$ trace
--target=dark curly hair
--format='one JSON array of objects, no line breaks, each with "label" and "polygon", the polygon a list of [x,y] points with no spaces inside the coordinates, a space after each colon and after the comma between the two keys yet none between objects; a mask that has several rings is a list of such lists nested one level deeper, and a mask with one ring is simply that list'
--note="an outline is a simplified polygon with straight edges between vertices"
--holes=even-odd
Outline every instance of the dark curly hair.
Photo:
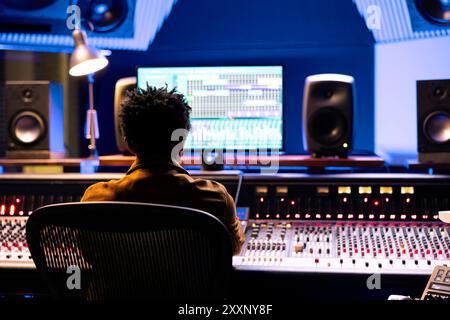
[{"label": "dark curly hair", "polygon": [[127,97],[122,103],[119,118],[121,129],[124,137],[130,149],[140,155],[160,155],[164,156],[169,155],[173,147],[180,141],[171,141],[171,137],[174,130],[179,129],[191,130],[190,116],[191,108],[186,101],[184,96],[176,91],[175,89],[168,91],[167,86],[158,88],[147,85],[147,89],[137,88],[127,93]]}]

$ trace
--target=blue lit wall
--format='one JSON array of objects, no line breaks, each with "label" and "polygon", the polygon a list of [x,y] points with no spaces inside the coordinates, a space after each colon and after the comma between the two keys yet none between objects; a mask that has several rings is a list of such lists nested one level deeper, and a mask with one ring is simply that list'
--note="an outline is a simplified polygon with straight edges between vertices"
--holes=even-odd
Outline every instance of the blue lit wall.
[{"label": "blue lit wall", "polygon": [[114,52],[110,59],[110,65],[107,71],[100,75],[97,84],[96,106],[99,111],[99,118],[101,126],[101,136],[99,147],[101,154],[117,153],[114,139],[113,116],[113,93],[115,81],[119,78],[135,74],[135,66],[246,65],[284,65],[285,138],[286,151],[290,153],[303,153],[301,119],[301,106],[304,78],[311,74],[328,72],[349,74],[355,77],[357,88],[357,107],[355,121],[355,149],[374,150],[374,64],[373,39],[351,0],[289,0],[230,0],[222,1],[200,0],[179,0],[147,52]]},{"label": "blue lit wall", "polygon": [[375,109],[376,137],[376,152],[385,158],[388,162],[396,164],[404,164],[406,160],[417,157],[417,114],[416,81],[430,79],[450,79],[450,37],[443,37],[388,44],[376,44],[376,105]]}]

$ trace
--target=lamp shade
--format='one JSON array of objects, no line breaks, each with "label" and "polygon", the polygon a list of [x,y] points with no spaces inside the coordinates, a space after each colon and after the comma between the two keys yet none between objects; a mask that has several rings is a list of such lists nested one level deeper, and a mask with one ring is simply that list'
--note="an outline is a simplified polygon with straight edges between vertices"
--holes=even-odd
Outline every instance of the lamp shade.
[{"label": "lamp shade", "polygon": [[87,44],[87,38],[85,32],[79,29],[75,29],[72,34],[75,44],[75,48],[72,54],[70,61],[70,65],[69,74],[72,76],[83,76],[94,73],[102,69],[108,65],[108,61],[102,54],[92,47]]}]

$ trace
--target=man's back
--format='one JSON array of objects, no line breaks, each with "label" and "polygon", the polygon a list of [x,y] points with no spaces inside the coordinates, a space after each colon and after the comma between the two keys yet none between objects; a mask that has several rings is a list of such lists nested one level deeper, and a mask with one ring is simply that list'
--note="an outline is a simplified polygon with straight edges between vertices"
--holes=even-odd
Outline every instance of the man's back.
[{"label": "man's back", "polygon": [[239,252],[244,240],[242,230],[236,216],[236,211],[234,201],[223,185],[214,181],[193,178],[182,168],[178,165],[169,161],[161,162],[145,163],[136,161],[122,179],[98,183],[88,188],[81,201],[124,201],[165,204],[189,207],[205,211],[219,218],[225,225],[229,231],[233,243],[234,253]]}]

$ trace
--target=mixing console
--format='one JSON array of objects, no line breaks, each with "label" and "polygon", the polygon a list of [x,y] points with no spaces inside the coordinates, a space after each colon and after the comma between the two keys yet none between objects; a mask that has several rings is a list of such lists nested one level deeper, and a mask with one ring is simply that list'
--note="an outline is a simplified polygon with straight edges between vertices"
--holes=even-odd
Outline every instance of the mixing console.
[{"label": "mixing console", "polygon": [[[297,174],[259,175],[246,174],[241,177],[235,172],[215,174],[194,171],[193,176],[216,180],[222,183],[233,196],[240,189],[238,205],[244,214],[240,216],[246,226],[246,241],[241,253],[233,258],[233,265],[239,270],[252,270],[366,274],[371,273],[430,275],[435,265],[449,264],[450,260],[450,225],[439,222],[438,211],[450,209],[450,178],[446,176],[412,175],[301,175]],[[78,201],[86,188],[93,183],[122,177],[119,175],[105,174],[87,175],[66,174],[52,176],[0,175],[0,268],[9,267],[34,268],[25,239],[25,226],[27,218],[38,207],[52,203]],[[123,213],[128,218],[132,218],[132,213]]]},{"label": "mixing console", "polygon": [[246,241],[240,256],[234,256],[234,265],[242,269],[251,269],[281,271],[330,272],[357,273],[395,273],[430,274],[434,267],[450,261],[450,227],[439,223],[367,223],[357,222],[353,223],[315,222],[301,222],[262,220],[249,222],[246,232]]},{"label": "mixing console", "polygon": [[[42,206],[50,204],[69,202],[76,202],[80,200],[86,188],[90,185],[97,182],[121,178],[122,174],[100,174],[92,175],[67,174],[63,175],[39,175],[35,176],[31,175],[0,175],[0,268],[35,268],[34,264],[31,258],[27,243],[26,242],[25,228],[28,217],[36,209]],[[235,173],[231,172],[221,176],[214,177],[213,173],[201,176],[221,181],[231,193],[236,193],[236,183],[230,184],[230,182],[239,181]],[[199,175],[195,171],[192,175]]]},{"label": "mixing console", "polygon": [[22,217],[4,217],[0,219],[0,267],[33,267],[33,262],[26,241],[25,234],[26,218]]}]

